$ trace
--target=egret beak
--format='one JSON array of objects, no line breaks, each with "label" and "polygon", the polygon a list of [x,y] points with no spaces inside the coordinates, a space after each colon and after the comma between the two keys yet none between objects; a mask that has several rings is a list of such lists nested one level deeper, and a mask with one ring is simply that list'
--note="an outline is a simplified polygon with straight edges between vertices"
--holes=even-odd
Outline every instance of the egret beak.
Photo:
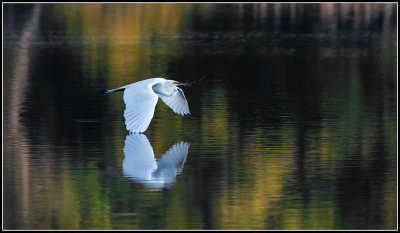
[{"label": "egret beak", "polygon": [[188,83],[176,82],[175,85],[178,86],[189,86],[192,84]]}]

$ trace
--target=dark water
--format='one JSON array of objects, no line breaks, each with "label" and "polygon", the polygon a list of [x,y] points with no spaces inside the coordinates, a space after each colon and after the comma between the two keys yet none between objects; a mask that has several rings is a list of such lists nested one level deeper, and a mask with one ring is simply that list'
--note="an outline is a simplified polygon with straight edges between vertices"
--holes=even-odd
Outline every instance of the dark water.
[{"label": "dark water", "polygon": [[[397,4],[324,4],[44,4],[40,5],[4,4],[3,65],[3,139],[3,175],[4,229],[397,229]],[[192,115],[183,117],[176,115],[160,100],[157,105],[154,118],[144,135],[128,135],[124,125],[122,92],[98,96],[97,90],[114,88],[151,77],[163,77],[181,81],[204,80],[184,89]]]}]

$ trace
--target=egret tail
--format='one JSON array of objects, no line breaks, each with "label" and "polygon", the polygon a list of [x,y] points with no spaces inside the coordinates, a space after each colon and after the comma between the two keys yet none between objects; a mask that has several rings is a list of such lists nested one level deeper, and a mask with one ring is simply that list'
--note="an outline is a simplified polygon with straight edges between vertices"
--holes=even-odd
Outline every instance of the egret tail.
[{"label": "egret tail", "polygon": [[120,91],[124,91],[125,89],[125,87],[121,87],[119,88],[108,90],[101,90],[97,92],[100,94],[107,94]]}]

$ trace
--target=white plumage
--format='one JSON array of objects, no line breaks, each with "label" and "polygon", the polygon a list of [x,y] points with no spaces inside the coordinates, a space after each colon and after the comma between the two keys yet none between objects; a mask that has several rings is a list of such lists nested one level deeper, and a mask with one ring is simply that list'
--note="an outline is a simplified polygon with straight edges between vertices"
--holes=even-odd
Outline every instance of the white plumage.
[{"label": "white plumage", "polygon": [[111,90],[104,91],[103,93],[110,93],[118,91],[124,91],[123,97],[126,107],[124,113],[126,128],[130,133],[142,133],[147,129],[154,115],[155,107],[159,97],[177,114],[182,115],[190,114],[187,100],[182,90],[177,85],[187,85],[184,83],[180,83],[176,81],[162,78],[151,78]]}]

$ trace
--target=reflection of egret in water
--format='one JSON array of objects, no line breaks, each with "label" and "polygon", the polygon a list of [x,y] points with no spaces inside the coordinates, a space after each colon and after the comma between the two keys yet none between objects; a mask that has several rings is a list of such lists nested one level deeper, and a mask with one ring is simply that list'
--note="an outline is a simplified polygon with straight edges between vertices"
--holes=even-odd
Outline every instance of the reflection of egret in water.
[{"label": "reflection of egret in water", "polygon": [[158,161],[155,160],[153,149],[147,137],[143,134],[129,134],[126,138],[124,150],[125,158],[124,158],[122,168],[124,176],[128,177],[149,187],[154,188],[171,187],[175,180],[176,175],[181,172],[188,153],[189,143],[185,142],[178,142],[171,147]]}]

